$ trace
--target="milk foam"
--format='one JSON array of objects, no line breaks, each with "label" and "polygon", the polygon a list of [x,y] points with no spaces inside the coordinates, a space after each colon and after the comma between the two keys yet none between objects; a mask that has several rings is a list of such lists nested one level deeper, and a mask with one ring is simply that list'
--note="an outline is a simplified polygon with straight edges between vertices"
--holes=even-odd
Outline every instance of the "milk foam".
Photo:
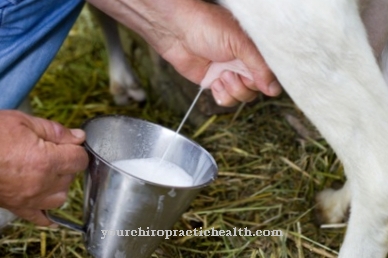
[{"label": "milk foam", "polygon": [[193,178],[188,174],[184,170],[178,166],[168,161],[157,158],[146,158],[144,159],[131,159],[115,161],[111,164],[114,166],[138,178],[151,182],[164,185],[182,187],[189,186],[193,186]]}]

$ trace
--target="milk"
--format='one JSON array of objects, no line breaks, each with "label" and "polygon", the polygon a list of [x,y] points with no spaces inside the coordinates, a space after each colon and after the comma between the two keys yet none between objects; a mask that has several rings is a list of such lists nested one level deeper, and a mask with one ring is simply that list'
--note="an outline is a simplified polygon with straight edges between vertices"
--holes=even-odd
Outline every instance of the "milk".
[{"label": "milk", "polygon": [[176,139],[176,137],[180,131],[188,117],[195,105],[198,100],[204,89],[205,88],[201,88],[194,99],[191,105],[186,113],[179,126],[175,133],[175,134],[172,140],[167,147],[162,157],[162,160],[164,160],[167,154],[171,148]]},{"label": "milk", "polygon": [[114,161],[112,165],[138,178],[151,182],[159,184],[178,187],[182,187],[193,186],[194,184],[193,178],[182,169],[178,166],[172,163],[165,160],[165,157],[172,147],[175,141],[178,134],[204,89],[205,88],[201,88],[198,93],[176,131],[174,136],[167,147],[161,159],[158,158],[133,159]]},{"label": "milk", "polygon": [[178,166],[168,161],[157,158],[146,158],[144,159],[131,159],[115,161],[111,164],[114,166],[138,178],[151,182],[164,185],[180,187],[185,187],[193,185],[193,178],[188,174],[184,170]]}]

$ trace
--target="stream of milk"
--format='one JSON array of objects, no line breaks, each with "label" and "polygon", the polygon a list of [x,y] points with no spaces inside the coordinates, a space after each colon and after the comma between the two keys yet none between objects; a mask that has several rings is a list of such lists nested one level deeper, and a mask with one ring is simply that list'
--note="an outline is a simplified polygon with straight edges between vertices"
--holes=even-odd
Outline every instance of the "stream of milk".
[{"label": "stream of milk", "polygon": [[125,160],[114,161],[112,165],[134,176],[147,181],[160,184],[179,187],[192,186],[194,182],[192,177],[188,174],[180,167],[170,162],[165,160],[166,155],[168,154],[175,141],[178,134],[188,117],[196,103],[204,89],[205,88],[201,88],[198,93],[180,124],[174,135],[172,139],[166,148],[162,158],[129,159]]},{"label": "stream of milk", "polygon": [[200,88],[199,92],[198,93],[192,103],[185,115],[180,124],[174,135],[173,139],[171,140],[164,153],[161,159],[162,160],[164,160],[167,154],[168,154],[176,139],[176,138],[187,119],[192,110],[199,98],[204,89],[205,88]]}]

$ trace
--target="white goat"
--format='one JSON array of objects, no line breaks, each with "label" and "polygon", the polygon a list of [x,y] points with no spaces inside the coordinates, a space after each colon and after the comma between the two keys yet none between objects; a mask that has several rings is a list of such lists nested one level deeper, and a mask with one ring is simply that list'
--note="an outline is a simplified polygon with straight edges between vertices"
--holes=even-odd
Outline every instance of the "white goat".
[{"label": "white goat", "polygon": [[[362,4],[373,5],[372,14],[361,13],[358,0],[220,0],[221,4],[230,10],[250,36],[285,89],[296,103],[316,126],[336,152],[343,163],[348,181],[341,190],[326,190],[318,195],[318,200],[326,222],[334,223],[343,220],[350,203],[351,212],[345,240],[340,252],[340,257],[384,257],[388,251],[388,210],[385,206],[388,202],[388,166],[385,162],[388,158],[388,102],[388,88],[375,58],[383,51],[388,35],[387,30],[379,30],[383,22],[388,22],[388,0],[363,0]],[[118,68],[110,68],[113,73],[111,88],[119,103],[121,93],[125,92],[136,99],[142,99],[144,95],[138,88],[129,68],[120,56],[120,50],[115,51],[110,60],[110,66],[118,64]],[[117,31],[105,28],[108,46],[114,41],[118,41]],[[380,59],[383,71],[387,68],[387,52],[384,52]],[[362,15],[368,28],[370,44],[361,18]],[[370,43],[375,48],[375,56],[372,50]],[[126,80],[118,77],[129,76]]]},{"label": "white goat", "polygon": [[[347,201],[351,203],[351,212],[344,243],[340,251],[340,257],[385,257],[388,251],[388,207],[384,207],[388,202],[388,151],[388,88],[376,61],[363,25],[357,0],[238,0],[220,0],[221,4],[230,10],[260,50],[266,61],[285,89],[296,103],[316,126],[335,151],[343,163],[348,181],[342,190],[336,193],[324,192],[320,197],[324,207],[328,208],[328,217],[341,216],[340,210],[348,206]],[[339,206],[332,209],[332,203],[340,202]]]}]

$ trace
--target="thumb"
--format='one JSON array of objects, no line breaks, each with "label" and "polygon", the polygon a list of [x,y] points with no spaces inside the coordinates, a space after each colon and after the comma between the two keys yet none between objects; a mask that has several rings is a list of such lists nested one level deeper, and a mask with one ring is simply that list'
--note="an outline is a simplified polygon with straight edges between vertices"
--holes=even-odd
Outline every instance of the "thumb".
[{"label": "thumb", "polygon": [[29,116],[29,128],[37,134],[41,138],[46,141],[52,142],[58,144],[81,144],[85,139],[85,132],[80,129],[69,129],[56,122],[36,117]]}]

